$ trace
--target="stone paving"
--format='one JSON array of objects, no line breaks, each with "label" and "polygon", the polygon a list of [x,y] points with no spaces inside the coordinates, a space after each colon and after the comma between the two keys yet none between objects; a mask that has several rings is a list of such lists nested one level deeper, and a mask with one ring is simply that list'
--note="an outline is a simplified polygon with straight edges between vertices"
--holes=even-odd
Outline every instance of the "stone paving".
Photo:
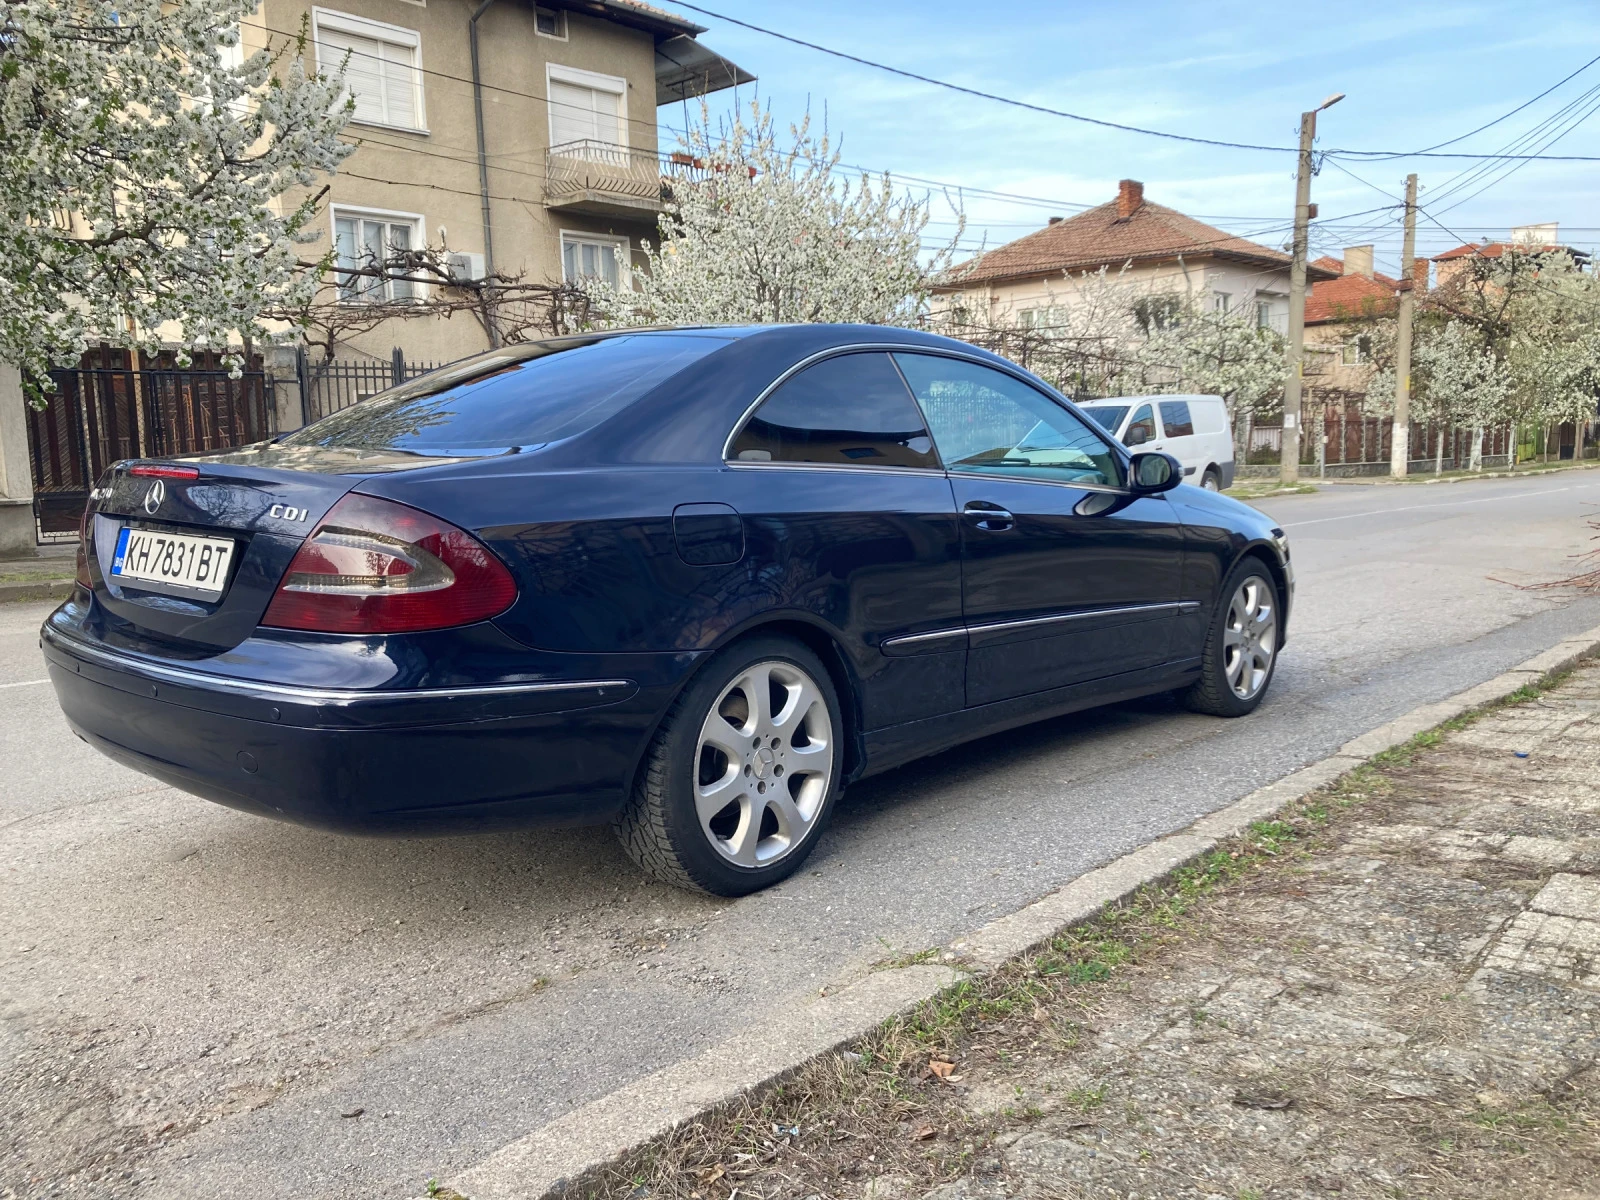
[{"label": "stone paving", "polygon": [[1082,1039],[1074,1049],[1033,1056],[1015,1070],[997,1062],[962,1062],[964,1107],[992,1125],[994,1154],[926,1200],[1095,1197],[1225,1200],[1378,1197],[1545,1197],[1560,1200],[1600,1196],[1600,666],[1588,664],[1558,689],[1528,703],[1489,714],[1384,777],[1297,870],[1276,869],[1209,906],[1197,934],[1126,970],[1124,987],[1075,1018]]}]

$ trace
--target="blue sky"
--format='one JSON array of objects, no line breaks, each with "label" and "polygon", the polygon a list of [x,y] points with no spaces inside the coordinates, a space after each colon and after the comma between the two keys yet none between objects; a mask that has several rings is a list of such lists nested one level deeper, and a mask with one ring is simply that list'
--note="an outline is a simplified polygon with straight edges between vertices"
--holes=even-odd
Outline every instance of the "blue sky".
[{"label": "blue sky", "polygon": [[[704,0],[709,9],[845,51],[978,89],[1109,120],[1197,136],[1278,146],[1295,144],[1299,113],[1336,91],[1348,97],[1320,118],[1318,147],[1410,151],[1456,137],[1518,106],[1600,53],[1600,15],[1594,4],[1339,3],[1298,5],[1015,1],[993,6],[939,1]],[[997,245],[1114,195],[1120,177],[1141,179],[1148,197],[1269,245],[1284,243],[1293,202],[1293,156],[1195,146],[1094,127],[960,95],[819,54],[701,14],[677,10],[710,28],[703,41],[759,76],[760,83],[738,90],[743,101],[758,93],[785,123],[809,110],[842,137],[845,163],[1032,198],[1029,202],[961,192],[969,222],[963,246]],[[1503,236],[1510,225],[1559,220],[1566,243],[1600,251],[1599,163],[1529,163],[1507,174],[1504,163],[1446,193],[1474,161],[1415,158],[1345,165],[1366,183],[1325,165],[1312,186],[1325,224],[1313,232],[1313,253],[1338,252],[1343,245],[1376,242],[1380,269],[1395,270],[1401,249],[1398,210],[1338,219],[1395,203],[1408,169],[1420,175],[1422,206],[1434,209],[1441,224],[1419,223],[1419,253],[1435,254],[1469,239]],[[1544,100],[1449,150],[1492,153],[1576,101],[1573,118],[1600,104],[1599,62]],[[1580,123],[1546,152],[1600,155],[1599,115]],[[730,106],[732,91],[712,97],[714,113]],[[664,124],[681,124],[682,112],[662,109]],[[936,195],[937,219],[949,222],[950,212]],[[931,236],[954,232],[947,223],[930,226]]]}]

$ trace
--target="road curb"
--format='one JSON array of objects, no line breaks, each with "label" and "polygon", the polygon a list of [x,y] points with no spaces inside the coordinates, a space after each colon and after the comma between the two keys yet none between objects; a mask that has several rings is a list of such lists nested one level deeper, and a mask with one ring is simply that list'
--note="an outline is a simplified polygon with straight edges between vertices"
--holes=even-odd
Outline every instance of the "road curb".
[{"label": "road curb", "polygon": [[[787,1076],[817,1056],[838,1048],[969,976],[966,970],[925,964],[883,971],[792,1011],[792,1021],[775,1040],[755,1047],[738,1038],[651,1074],[579,1108],[500,1148],[450,1181],[454,1190],[472,1200],[537,1200],[564,1193],[576,1181],[707,1111]],[[984,975],[1183,867],[1226,840],[1333,782],[1379,753],[1404,745],[1419,733],[1510,696],[1525,686],[1567,669],[1600,650],[1600,626],[1562,642],[1491,679],[1441,701],[1419,707],[1344,744],[1332,754],[1077,879],[1021,909],[995,920],[951,945],[965,967]]]},{"label": "road curb", "polygon": [[0,603],[65,599],[71,592],[75,582],[71,578],[59,580],[26,581],[7,583],[0,583]]}]

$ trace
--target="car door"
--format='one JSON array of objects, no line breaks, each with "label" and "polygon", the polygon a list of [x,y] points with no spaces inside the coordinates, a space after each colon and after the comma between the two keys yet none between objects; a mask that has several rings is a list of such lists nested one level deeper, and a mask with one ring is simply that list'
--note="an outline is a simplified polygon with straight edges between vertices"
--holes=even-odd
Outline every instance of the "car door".
[{"label": "car door", "polygon": [[843,637],[861,686],[862,725],[868,731],[958,711],[963,707],[966,639],[962,616],[961,537],[952,492],[917,406],[887,353],[866,351],[836,355],[804,367],[778,385],[748,416],[727,445],[729,500],[742,515],[750,563],[760,565],[739,588],[755,612],[787,611],[820,619]]},{"label": "car door", "polygon": [[968,629],[967,704],[972,707],[1157,666],[1169,660],[1174,620],[1179,607],[1184,533],[1165,496],[1134,497],[1125,488],[1125,459],[1102,434],[1056,399],[1016,376],[967,359],[918,353],[897,353],[895,357],[922,409],[951,481],[961,520],[964,613]]}]

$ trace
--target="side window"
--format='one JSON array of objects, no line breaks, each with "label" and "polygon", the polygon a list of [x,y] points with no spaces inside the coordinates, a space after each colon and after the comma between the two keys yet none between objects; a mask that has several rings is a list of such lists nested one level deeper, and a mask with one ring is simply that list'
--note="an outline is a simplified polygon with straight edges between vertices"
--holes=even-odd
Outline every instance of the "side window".
[{"label": "side window", "polygon": [[1131,448],[1156,440],[1158,436],[1152,407],[1147,403],[1137,409],[1122,437],[1123,442]]},{"label": "side window", "polygon": [[1188,401],[1164,401],[1159,403],[1160,417],[1167,437],[1192,436],[1195,432]]},{"label": "side window", "polygon": [[902,352],[895,356],[925,414],[936,444],[948,470],[1004,474],[1060,482],[1076,482],[1120,486],[1123,481],[1121,461],[1104,439],[1066,408],[1033,387],[1005,373],[966,360]]},{"label": "side window", "polygon": [[939,462],[921,415],[886,353],[857,353],[827,359],[791,377],[760,405],[734,440],[730,455],[735,460],[938,468]]}]

